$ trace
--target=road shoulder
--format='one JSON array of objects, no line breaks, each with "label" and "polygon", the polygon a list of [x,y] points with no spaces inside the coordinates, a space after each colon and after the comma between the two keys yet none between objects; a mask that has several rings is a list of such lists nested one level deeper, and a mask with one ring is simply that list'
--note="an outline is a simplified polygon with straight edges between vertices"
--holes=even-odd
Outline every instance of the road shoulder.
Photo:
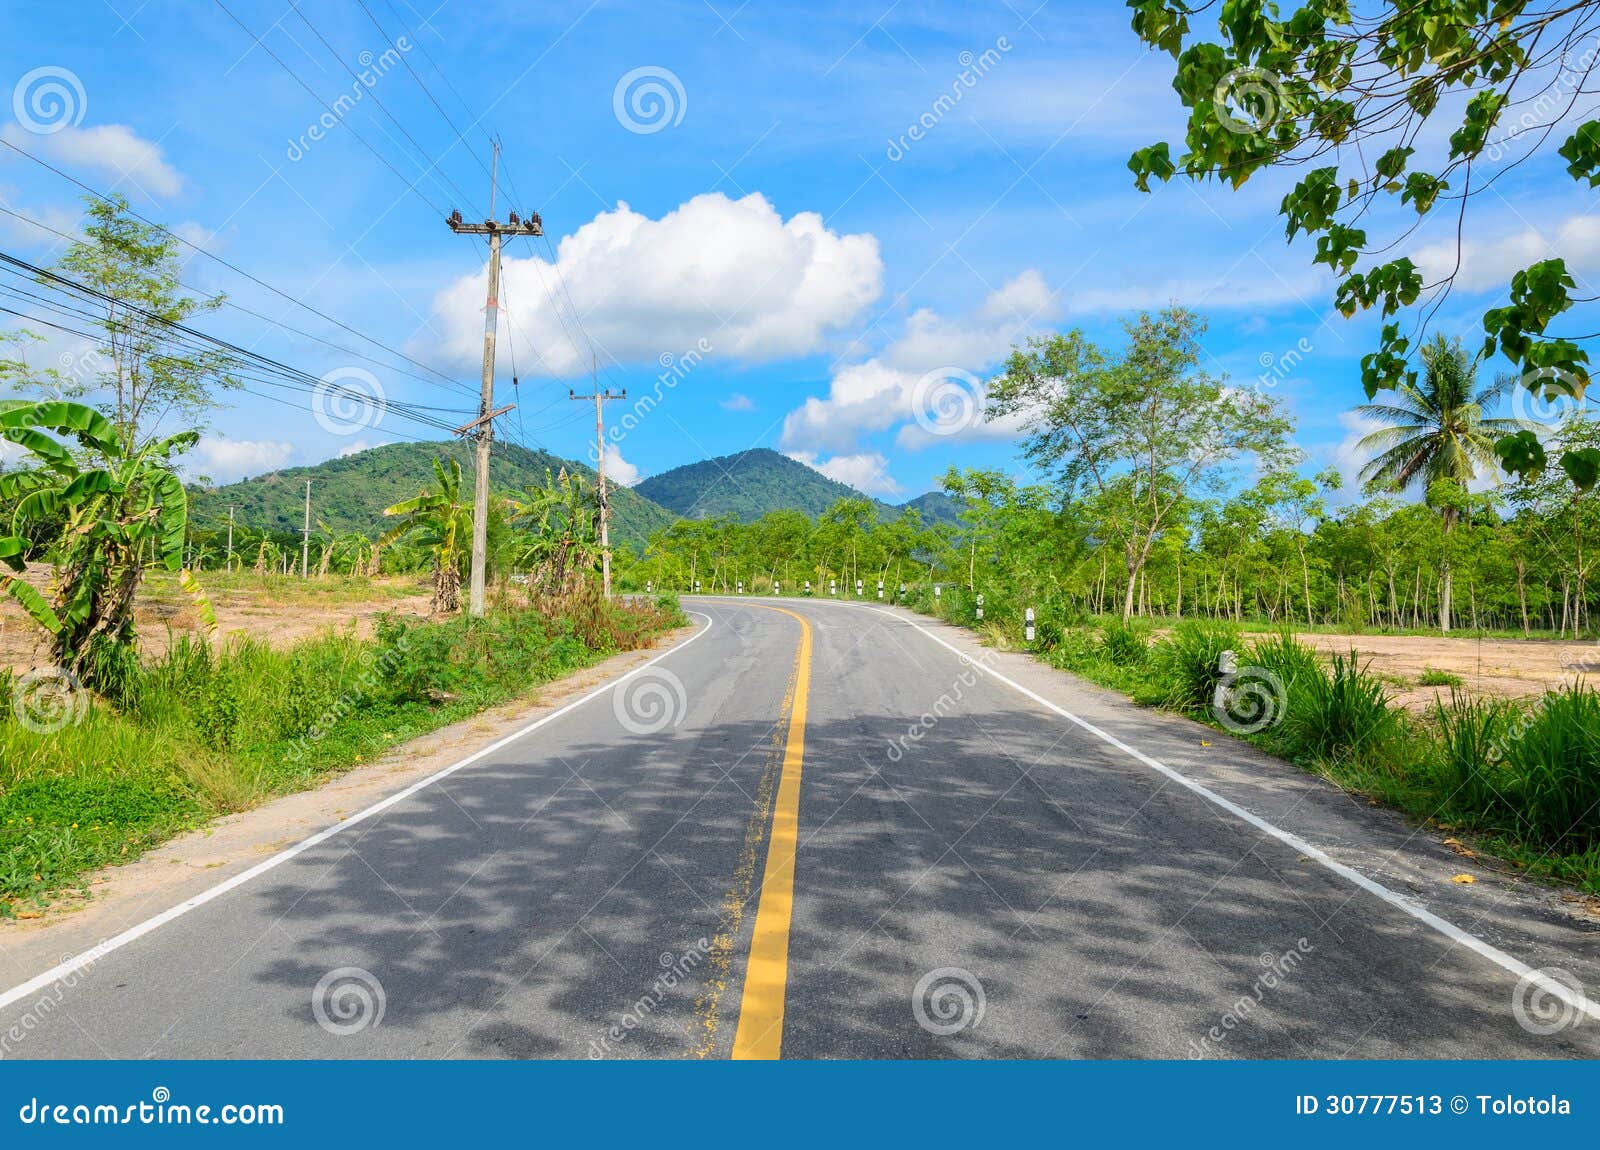
[{"label": "road shoulder", "polygon": [[382,758],[336,776],[319,787],[283,797],[241,813],[224,816],[202,828],[174,838],[128,864],[105,868],[88,878],[89,898],[63,897],[38,918],[0,921],[0,990],[27,979],[73,955],[84,953],[132,926],[167,911],[320,832],[548,716],[679,646],[702,630],[691,625],[663,635],[654,645],[614,656],[563,679],[543,684],[527,697],[501,705],[393,748]]}]

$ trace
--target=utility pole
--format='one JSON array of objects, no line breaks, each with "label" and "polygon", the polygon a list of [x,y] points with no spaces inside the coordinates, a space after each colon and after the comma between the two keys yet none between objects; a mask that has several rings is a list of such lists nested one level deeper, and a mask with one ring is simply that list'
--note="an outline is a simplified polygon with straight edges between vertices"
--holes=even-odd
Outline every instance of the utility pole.
[{"label": "utility pole", "polygon": [[309,478],[306,482],[302,554],[302,579],[309,579],[310,506],[311,481]]},{"label": "utility pole", "polygon": [[459,210],[453,211],[446,221],[452,232],[459,235],[487,235],[490,253],[479,419],[456,429],[456,434],[473,436],[476,446],[473,530],[468,614],[475,617],[484,616],[486,609],[487,526],[489,503],[489,466],[493,419],[513,409],[513,404],[494,410],[493,392],[500,286],[502,236],[543,236],[542,223],[537,213],[531,213],[525,221],[515,211],[509,212],[508,223],[502,224],[494,218],[496,196],[499,147],[497,142],[494,146],[494,166],[491,172],[490,217],[481,224],[465,222]]},{"label": "utility pole", "polygon": [[228,538],[227,548],[226,567],[230,574],[234,548],[234,535],[235,507],[230,504],[229,513]]},{"label": "utility pole", "polygon": [[610,508],[609,491],[605,470],[604,403],[628,398],[626,388],[620,393],[613,393],[608,389],[601,391],[598,385],[597,360],[594,372],[595,392],[591,395],[580,396],[574,392],[568,392],[573,400],[594,401],[596,411],[598,492],[600,515],[600,538],[602,553],[603,595],[609,599],[612,592],[611,552],[609,537]]}]

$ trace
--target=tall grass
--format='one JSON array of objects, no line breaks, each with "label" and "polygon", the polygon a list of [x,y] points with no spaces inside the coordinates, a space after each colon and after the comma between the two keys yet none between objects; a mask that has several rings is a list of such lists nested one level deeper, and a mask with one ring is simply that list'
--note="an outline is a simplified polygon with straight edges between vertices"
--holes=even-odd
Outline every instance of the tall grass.
[{"label": "tall grass", "polygon": [[1222,680],[1221,661],[1225,651],[1239,651],[1241,634],[1230,624],[1207,620],[1185,620],[1175,627],[1170,637],[1157,645],[1152,654],[1154,664],[1168,685],[1168,702],[1176,709],[1198,713],[1208,709]]},{"label": "tall grass", "polygon": [[254,639],[238,639],[218,648],[180,638],[162,658],[127,672],[115,700],[95,699],[81,720],[48,734],[30,729],[14,718],[7,689],[0,712],[0,915],[15,901],[66,888],[93,867],[124,860],[208,818],[309,786],[406,740],[520,694],[609,654],[645,645],[661,631],[684,621],[675,600],[629,606],[593,595],[472,619],[434,622],[383,617],[372,640],[333,630],[281,651]]}]

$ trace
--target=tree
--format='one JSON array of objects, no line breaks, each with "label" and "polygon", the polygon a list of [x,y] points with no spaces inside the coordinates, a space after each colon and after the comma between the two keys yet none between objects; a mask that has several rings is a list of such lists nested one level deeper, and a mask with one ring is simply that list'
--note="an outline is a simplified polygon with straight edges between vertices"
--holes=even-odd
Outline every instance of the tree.
[{"label": "tree", "polygon": [[1088,494],[1101,506],[1106,530],[1121,549],[1126,577],[1123,612],[1126,619],[1134,613],[1139,578],[1158,540],[1193,493],[1221,489],[1227,482],[1230,464],[1249,454],[1271,462],[1283,455],[1292,425],[1267,396],[1234,388],[1198,369],[1203,320],[1189,311],[1173,307],[1154,315],[1144,313],[1124,324],[1127,346],[1115,352],[1096,347],[1078,331],[1030,340],[1026,349],[1013,350],[1004,375],[990,384],[989,420],[1020,414],[1026,423],[1025,455],[1042,468],[1059,475],[1070,497]]},{"label": "tree", "polygon": [[563,468],[557,478],[547,469],[545,483],[527,485],[521,498],[511,500],[508,506],[512,524],[519,530],[511,542],[512,561],[531,569],[533,590],[557,594],[568,593],[587,574],[595,570],[599,563],[598,530],[600,510],[596,490]]},{"label": "tree", "polygon": [[53,269],[61,276],[89,288],[101,339],[97,353],[80,360],[87,370],[74,374],[50,373],[46,387],[70,398],[102,394],[123,451],[130,454],[172,417],[186,427],[199,427],[206,413],[218,406],[214,391],[239,386],[227,370],[228,356],[219,350],[199,351],[174,326],[222,306],[223,296],[197,300],[182,291],[177,242],[170,232],[132,217],[125,198],[86,198],[89,221],[83,238],[73,242]]},{"label": "tree", "polygon": [[[1178,64],[1173,85],[1189,115],[1184,152],[1175,161],[1166,142],[1139,149],[1128,161],[1139,189],[1149,191],[1148,179],[1216,177],[1237,187],[1261,169],[1308,169],[1280,204],[1289,234],[1316,238],[1315,257],[1338,277],[1337,305],[1345,315],[1378,306],[1385,320],[1376,349],[1361,361],[1366,396],[1418,382],[1412,351],[1463,267],[1460,244],[1469,201],[1511,170],[1554,147],[1567,176],[1590,188],[1600,184],[1600,120],[1570,123],[1596,61],[1592,39],[1599,3],[1533,5],[1515,0],[1392,0],[1358,8],[1342,0],[1313,0],[1281,19],[1270,0],[1238,0],[1218,6],[1219,42],[1202,39],[1190,25],[1191,8],[1180,0],[1130,0],[1134,31],[1148,46],[1169,52]],[[1511,276],[1508,295],[1482,314],[1483,355],[1503,354],[1531,389],[1554,386],[1579,396],[1589,381],[1587,335],[1558,335],[1551,324],[1577,304],[1574,279],[1559,256],[1534,262]],[[1456,244],[1455,259],[1429,277],[1398,246],[1437,211]],[[1538,437],[1518,432],[1502,440],[1501,457],[1516,472],[1538,472],[1546,463]],[[1394,236],[1369,236],[1367,228],[1395,198],[1412,221]],[[1582,487],[1600,480],[1600,461],[1572,456],[1562,464]],[[1396,316],[1420,303],[1428,309],[1406,334]]]},{"label": "tree", "polygon": [[[1425,371],[1420,383],[1401,383],[1394,402],[1358,406],[1358,414],[1387,423],[1362,439],[1357,450],[1378,453],[1363,469],[1360,477],[1377,488],[1399,492],[1418,485],[1435,496],[1444,534],[1448,536],[1459,517],[1460,501],[1449,497],[1451,487],[1434,488],[1443,480],[1463,488],[1483,474],[1498,477],[1495,440],[1526,428],[1524,421],[1486,417],[1516,382],[1508,375],[1481,387],[1476,382],[1478,362],[1459,345],[1440,335],[1421,352]],[[1447,556],[1441,570],[1440,627],[1444,634],[1451,628],[1453,570]]]},{"label": "tree", "polygon": [[[214,614],[183,563],[187,521],[187,497],[172,460],[199,437],[192,430],[126,450],[115,426],[94,408],[68,401],[13,401],[0,402],[0,437],[26,449],[36,465],[0,475],[0,502],[16,501],[10,535],[0,535],[0,560],[21,574],[29,547],[25,534],[31,522],[59,519],[63,524],[54,552],[53,593],[48,600],[16,575],[0,575],[0,590],[16,600],[49,634],[57,664],[92,685],[113,685],[118,662],[132,652],[134,637],[133,600],[145,569],[157,567],[178,573],[182,587],[198,600],[204,620],[214,628]],[[76,452],[57,437],[73,438],[82,451]]]},{"label": "tree", "polygon": [[462,497],[462,470],[459,462],[452,458],[447,469],[443,460],[436,459],[433,464],[437,487],[433,490],[425,490],[416,497],[387,508],[383,514],[390,517],[402,517],[403,521],[384,536],[380,545],[386,545],[408,535],[427,548],[431,560],[434,585],[432,611],[436,614],[450,614],[459,610],[463,565],[469,557],[472,532],[472,508]]}]

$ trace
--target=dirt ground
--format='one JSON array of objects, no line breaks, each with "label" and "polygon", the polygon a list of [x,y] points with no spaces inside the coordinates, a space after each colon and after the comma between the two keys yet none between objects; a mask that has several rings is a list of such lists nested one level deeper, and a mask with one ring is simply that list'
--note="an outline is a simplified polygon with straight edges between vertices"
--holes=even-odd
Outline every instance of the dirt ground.
[{"label": "dirt ground", "polygon": [[[425,582],[413,576],[373,580],[358,589],[338,577],[304,582],[274,578],[259,581],[239,575],[216,580],[202,580],[217,615],[219,637],[248,634],[278,647],[288,646],[330,628],[342,628],[354,622],[358,634],[370,634],[376,617],[383,613],[427,617],[432,600]],[[192,604],[168,578],[151,580],[136,599],[136,618],[141,648],[147,655],[158,656],[179,636],[199,633],[203,626]],[[10,598],[0,598],[0,666],[23,672],[50,662],[41,631]],[[31,565],[25,577],[43,592],[47,589],[49,569]]]},{"label": "dirt ground", "polygon": [[1412,710],[1429,708],[1437,697],[1449,698],[1450,686],[1420,686],[1417,679],[1428,669],[1460,676],[1465,693],[1528,699],[1575,680],[1586,672],[1591,681],[1600,680],[1600,647],[1588,641],[1570,641],[1319,634],[1300,634],[1297,638],[1327,655],[1355,652],[1363,663],[1388,680],[1396,701]]}]

